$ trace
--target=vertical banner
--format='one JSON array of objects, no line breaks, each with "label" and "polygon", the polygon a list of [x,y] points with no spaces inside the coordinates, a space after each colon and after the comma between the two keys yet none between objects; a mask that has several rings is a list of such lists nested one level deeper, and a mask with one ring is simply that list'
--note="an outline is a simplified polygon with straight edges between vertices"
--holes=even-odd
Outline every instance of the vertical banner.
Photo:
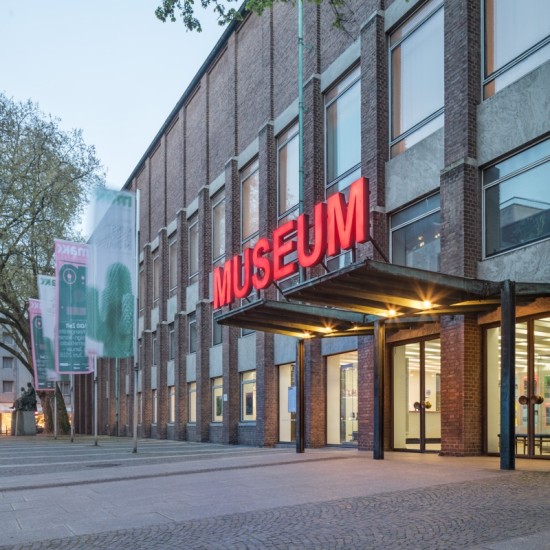
[{"label": "vertical banner", "polygon": [[[42,275],[38,275],[37,282],[41,313],[41,326],[45,357],[45,369],[42,375],[39,373],[40,378],[36,382],[36,388],[42,390],[55,389],[56,382],[64,381],[68,383],[68,376],[62,376],[57,371],[55,363],[55,344],[56,322],[56,280],[54,276]],[[42,378],[45,374],[45,380]]]},{"label": "vertical banner", "polygon": [[34,384],[36,390],[55,390],[55,382],[53,378],[50,374],[54,367],[53,342],[44,337],[44,328],[43,323],[42,308],[40,300],[34,299],[29,299],[29,315],[31,336],[32,356],[35,383]]},{"label": "vertical banner", "polygon": [[129,192],[98,189],[93,199],[93,231],[89,241],[88,312],[87,349],[89,354],[108,358],[127,358],[133,356],[134,348],[134,313],[137,283],[136,270],[136,213],[135,194]]},{"label": "vertical banner", "polygon": [[87,282],[88,248],[86,244],[69,242],[55,239],[56,290],[56,334],[55,351],[56,369],[63,374],[79,374],[91,372],[93,368],[93,363],[88,357],[86,350],[87,314]]}]

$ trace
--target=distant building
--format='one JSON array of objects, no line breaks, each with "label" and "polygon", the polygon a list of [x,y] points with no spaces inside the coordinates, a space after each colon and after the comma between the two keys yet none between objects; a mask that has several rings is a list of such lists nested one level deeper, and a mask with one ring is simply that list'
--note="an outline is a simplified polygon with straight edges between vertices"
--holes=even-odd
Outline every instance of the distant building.
[{"label": "distant building", "polygon": [[[362,176],[369,180],[370,241],[306,270],[303,282],[297,273],[249,294],[245,271],[236,263],[231,278],[245,296],[214,312],[213,270],[240,255],[299,214],[298,169],[297,10],[290,4],[277,4],[261,17],[250,15],[226,31],[138,163],[125,188],[141,191],[140,220],[138,428],[140,436],[270,446],[296,440],[295,389],[298,360],[297,342],[305,338],[305,446],[348,445],[367,450],[431,451],[460,456],[500,453],[501,417],[512,418],[518,455],[550,458],[550,205],[550,1],[502,2],[495,0],[348,0],[347,32],[334,28],[330,5],[304,2],[304,172],[303,211],[308,214],[337,192],[349,193],[350,184]],[[99,432],[131,436],[133,423],[133,362],[101,361],[99,368]],[[515,338],[515,394],[513,403],[502,403],[501,349],[510,339],[501,333],[501,303],[507,303],[517,298]],[[92,431],[92,377],[78,378],[78,430]],[[297,259],[290,243],[290,253],[282,255],[285,265]],[[174,71],[188,54],[175,52]],[[283,230],[282,247],[294,237]],[[230,326],[216,323],[220,313]]]}]

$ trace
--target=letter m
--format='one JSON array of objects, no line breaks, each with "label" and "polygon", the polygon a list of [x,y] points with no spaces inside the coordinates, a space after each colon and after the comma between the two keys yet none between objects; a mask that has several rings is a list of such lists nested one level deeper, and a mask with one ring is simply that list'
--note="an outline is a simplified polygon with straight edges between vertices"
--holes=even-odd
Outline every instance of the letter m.
[{"label": "letter m", "polygon": [[224,267],[216,267],[213,274],[214,282],[213,280],[214,292],[214,301],[213,308],[217,309],[232,302],[234,298],[234,292],[232,282],[232,266],[233,258],[225,262]]},{"label": "letter m", "polygon": [[356,244],[368,241],[370,237],[369,220],[368,183],[367,178],[361,177],[350,185],[348,202],[346,206],[344,194],[339,192],[330,196],[327,201],[327,220],[328,224],[327,231],[327,252],[329,256],[338,255],[342,249],[350,249]]}]

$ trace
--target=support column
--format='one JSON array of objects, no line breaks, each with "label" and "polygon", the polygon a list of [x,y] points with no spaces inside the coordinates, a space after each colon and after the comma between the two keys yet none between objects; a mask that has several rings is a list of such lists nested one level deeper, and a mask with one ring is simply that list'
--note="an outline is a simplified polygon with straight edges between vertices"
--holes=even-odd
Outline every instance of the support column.
[{"label": "support column", "polygon": [[515,283],[507,280],[502,283],[501,294],[501,404],[500,417],[501,421],[500,434],[500,469],[505,470],[515,470],[515,410],[514,406],[515,394]]},{"label": "support column", "polygon": [[374,347],[374,434],[373,459],[384,459],[384,381],[385,359],[385,320],[382,319],[375,322]]},{"label": "support column", "polygon": [[296,453],[304,453],[305,449],[305,365],[305,355],[304,340],[297,340],[296,365]]}]

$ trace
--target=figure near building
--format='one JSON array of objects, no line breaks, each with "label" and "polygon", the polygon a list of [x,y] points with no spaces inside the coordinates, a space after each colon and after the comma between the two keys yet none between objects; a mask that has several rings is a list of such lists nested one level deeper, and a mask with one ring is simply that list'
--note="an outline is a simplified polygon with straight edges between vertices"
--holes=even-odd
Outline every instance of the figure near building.
[{"label": "figure near building", "polygon": [[22,393],[20,397],[15,400],[11,408],[17,411],[37,411],[37,399],[36,392],[31,382],[27,383],[27,389],[21,388]]}]

